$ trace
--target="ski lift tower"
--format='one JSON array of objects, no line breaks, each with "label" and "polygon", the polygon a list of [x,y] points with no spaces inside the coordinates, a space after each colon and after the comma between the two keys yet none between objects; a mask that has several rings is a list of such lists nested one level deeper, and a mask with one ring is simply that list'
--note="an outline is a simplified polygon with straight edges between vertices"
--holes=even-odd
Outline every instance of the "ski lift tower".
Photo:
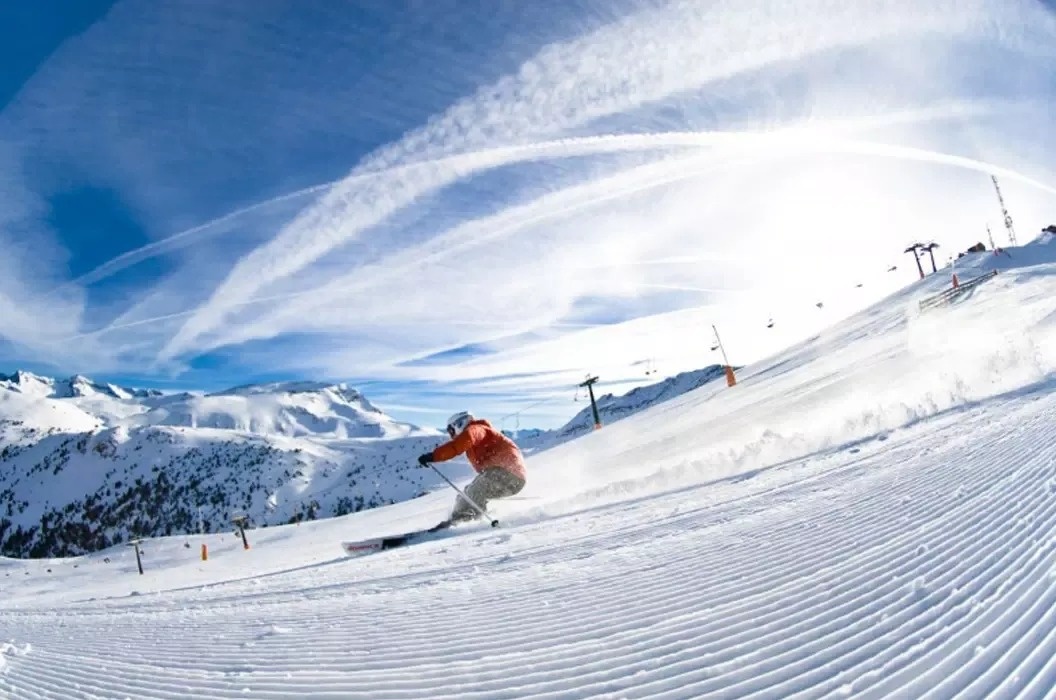
[{"label": "ski lift tower", "polygon": [[594,422],[594,429],[596,430],[602,428],[600,418],[595,399],[592,387],[599,379],[597,376],[591,376],[588,374],[587,379],[582,383],[576,386],[581,387],[586,387],[588,391],[590,399]]},{"label": "ski lift tower", "polygon": [[991,177],[1001,207],[1005,225],[1009,235],[1009,241],[1011,246],[1017,246],[1017,242],[1012,219],[1007,209],[1000,189],[996,177],[992,175]]},{"label": "ski lift tower", "polygon": [[231,519],[238,529],[238,532],[242,540],[244,549],[248,550],[250,547],[245,532],[246,527],[249,519],[248,515],[241,513],[236,513]]},{"label": "ski lift tower", "polygon": [[135,551],[138,573],[143,576],[144,572],[141,557],[141,546],[144,539],[136,537],[130,540],[127,544],[127,546],[134,547]]},{"label": "ski lift tower", "polygon": [[923,281],[925,275],[919,256],[918,252],[922,247],[921,243],[917,242],[912,244],[904,250],[904,253],[912,253],[915,259],[920,277]]},{"label": "ski lift tower", "polygon": [[723,357],[724,365],[723,367],[727,382],[728,387],[733,387],[736,383],[736,379],[734,371],[730,364],[715,324],[712,324],[716,344],[712,349],[720,349]]}]

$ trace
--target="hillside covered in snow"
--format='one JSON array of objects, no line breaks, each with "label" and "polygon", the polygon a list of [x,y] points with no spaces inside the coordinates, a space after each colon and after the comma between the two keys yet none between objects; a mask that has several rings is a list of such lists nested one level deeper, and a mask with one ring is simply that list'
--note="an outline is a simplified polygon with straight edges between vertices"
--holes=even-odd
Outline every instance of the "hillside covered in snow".
[{"label": "hillside covered in snow", "polygon": [[69,399],[64,404],[78,408],[109,427],[165,426],[197,428],[213,428],[292,437],[341,438],[369,437],[386,438],[405,436],[416,431],[417,427],[395,421],[373,405],[357,391],[344,384],[298,381],[243,386],[206,394],[185,392],[168,395],[156,390],[131,389],[97,382],[79,375],[63,381],[20,371],[10,375],[0,374],[0,389],[34,399]]},{"label": "hillside covered in snow", "polygon": [[[674,398],[724,376],[724,368],[719,365],[711,365],[702,369],[679,373],[655,383],[635,388],[623,395],[608,393],[595,397],[599,418],[603,426],[618,421],[655,405]],[[524,451],[530,453],[554,447],[586,434],[594,429],[594,415],[588,399],[584,399],[585,407],[563,426],[553,430],[530,430],[512,434]]]},{"label": "hillside covered in snow", "polygon": [[[227,532],[154,538],[143,543],[143,575],[129,546],[66,559],[0,560],[0,613],[5,621],[0,690],[16,697],[57,697],[70,688],[105,697],[651,697],[989,697],[1050,698],[1056,683],[1056,289],[1056,243],[1039,240],[1001,255],[973,253],[956,263],[962,289],[934,307],[920,304],[951,289],[951,270],[941,271],[788,350],[741,369],[736,387],[711,382],[530,457],[530,485],[516,498],[494,504],[502,527],[469,524],[390,551],[348,559],[337,545],[341,540],[394,534],[434,523],[451,505],[448,491],[335,518],[249,531],[250,551]],[[100,635],[113,642],[102,648],[82,642]]]},{"label": "hillside covered in snow", "polygon": [[[413,498],[446,486],[438,475],[417,465],[416,457],[447,439],[441,432],[396,421],[349,386],[302,381],[242,386],[209,394],[169,393],[120,387],[77,376],[64,380],[20,372],[0,377],[0,554],[19,557],[69,556],[94,551],[137,537],[223,531],[236,513],[249,515],[254,526],[262,527],[337,516]],[[615,420],[699,386],[715,375],[714,367],[635,389],[624,397],[600,396],[599,407],[606,421]],[[575,438],[591,427],[588,409],[559,431],[547,431],[524,445],[527,452],[536,452]],[[468,464],[461,459],[443,465],[444,474],[457,479],[472,474]]]},{"label": "hillside covered in snow", "polygon": [[[240,387],[207,395],[181,394],[168,395],[98,383],[84,377],[59,380],[20,372],[0,378],[0,553],[9,556],[62,556],[94,551],[133,537],[225,530],[236,513],[248,514],[256,527],[339,515],[419,496],[442,481],[435,474],[417,467],[414,457],[444,440],[440,432],[395,421],[348,386],[301,382]],[[469,467],[454,464],[452,474],[462,474]]]}]

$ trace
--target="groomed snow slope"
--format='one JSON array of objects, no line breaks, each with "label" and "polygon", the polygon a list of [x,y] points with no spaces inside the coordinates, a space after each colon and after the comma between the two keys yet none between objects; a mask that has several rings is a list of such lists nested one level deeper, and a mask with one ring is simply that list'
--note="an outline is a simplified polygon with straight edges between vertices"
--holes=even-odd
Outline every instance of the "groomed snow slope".
[{"label": "groomed snow slope", "polygon": [[[356,559],[341,556],[337,540],[394,532],[434,522],[450,506],[449,491],[340,518],[251,531],[248,552],[232,535],[157,539],[145,544],[145,575],[139,576],[129,547],[64,561],[0,561],[0,695],[16,698],[560,698],[1053,697],[1056,684],[1056,395],[1053,382],[1056,267],[1046,246],[1011,251],[1021,267],[1005,271],[950,307],[918,315],[915,300],[945,285],[948,278],[935,276],[813,340],[743,372],[735,389],[707,386],[530,459],[530,488],[495,509],[505,528],[471,526],[416,545]],[[961,278],[970,277],[992,260],[960,263]],[[209,544],[209,561],[197,559],[202,542]]]}]

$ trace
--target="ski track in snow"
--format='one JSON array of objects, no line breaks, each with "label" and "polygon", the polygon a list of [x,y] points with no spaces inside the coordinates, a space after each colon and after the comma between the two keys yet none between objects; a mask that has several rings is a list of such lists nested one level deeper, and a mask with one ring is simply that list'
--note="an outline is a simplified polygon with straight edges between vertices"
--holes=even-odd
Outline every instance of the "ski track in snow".
[{"label": "ski track in snow", "polygon": [[[1051,697],[1056,676],[1056,399],[1041,390],[939,418],[861,447],[801,461],[743,478],[504,530],[481,530],[368,557],[335,561],[271,576],[140,596],[81,601],[64,607],[21,605],[3,610],[3,637],[10,639],[0,676],[0,691],[17,698],[125,697],[396,698],[983,697]],[[30,651],[13,652],[30,638]]]}]

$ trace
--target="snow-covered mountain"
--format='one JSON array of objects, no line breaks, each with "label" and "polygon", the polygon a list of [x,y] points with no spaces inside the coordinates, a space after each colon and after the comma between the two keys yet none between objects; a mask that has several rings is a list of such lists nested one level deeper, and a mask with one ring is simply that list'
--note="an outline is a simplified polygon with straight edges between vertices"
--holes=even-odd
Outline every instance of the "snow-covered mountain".
[{"label": "snow-covered mountain", "polygon": [[[418,468],[415,457],[446,439],[440,432],[396,421],[348,385],[301,381],[240,386],[208,394],[171,394],[118,387],[78,376],[63,381],[18,371],[0,382],[0,553],[9,556],[59,556],[91,551],[135,537],[223,529],[234,511],[248,513],[257,526],[272,526],[297,520],[330,517],[416,497],[444,484],[434,472]],[[600,413],[607,424],[696,388],[722,373],[713,366],[634,390],[622,397],[606,394],[598,399]],[[589,431],[592,424],[589,407],[560,430],[543,432],[521,441],[527,453],[559,445]],[[471,473],[463,459],[444,466],[444,472],[456,478]]]},{"label": "snow-covered mountain", "polygon": [[54,433],[68,433],[73,434],[92,431],[104,426],[104,421],[71,402],[51,400],[45,397],[30,395],[0,387],[0,448],[32,442]]},{"label": "snow-covered mountain", "polygon": [[299,437],[356,438],[388,438],[405,436],[417,430],[415,426],[396,421],[379,410],[357,391],[343,384],[332,385],[314,382],[287,382],[244,386],[202,396],[183,394],[147,401],[142,404],[150,409],[133,420],[144,425],[157,425],[214,428]]},{"label": "snow-covered mountain", "polygon": [[0,547],[6,556],[62,556],[92,551],[137,536],[155,536],[226,529],[235,512],[248,514],[257,527],[337,515],[416,497],[439,481],[435,475],[419,468],[413,458],[441,441],[439,436],[418,435],[384,440],[316,441],[210,429],[149,427],[131,429],[120,427],[77,433],[54,433],[27,444],[6,446],[0,452]]},{"label": "snow-covered mountain", "polygon": [[99,383],[81,375],[75,375],[67,379],[57,379],[46,377],[23,371],[18,371],[10,375],[0,374],[0,388],[6,388],[30,396],[38,397],[61,398],[104,396],[116,399],[144,398],[161,396],[162,392],[151,389],[132,389],[107,383]]},{"label": "snow-covered mountain", "polygon": [[[419,496],[442,482],[434,472],[419,468],[414,457],[443,441],[442,433],[393,420],[354,389],[341,384],[299,382],[244,386],[206,395],[183,393],[170,395],[103,384],[78,376],[63,381],[18,371],[0,382],[0,553],[10,556],[57,556],[88,552],[135,536],[150,536],[225,528],[234,512],[247,513],[258,527],[332,516]],[[462,461],[446,467],[452,475],[463,475],[469,467]]]},{"label": "snow-covered mountain", "polygon": [[[664,402],[696,389],[716,379],[724,377],[724,368],[719,365],[712,365],[702,369],[684,372],[655,383],[638,387],[623,395],[606,394],[596,397],[596,401],[599,417],[604,426],[628,417],[657,404]],[[591,432],[594,428],[593,412],[588,399],[584,408],[562,427],[552,430],[522,430],[512,435],[527,454],[554,447]]]},{"label": "snow-covered mountain", "polygon": [[32,399],[67,399],[63,404],[81,409],[108,427],[165,426],[235,430],[271,435],[336,438],[405,436],[417,430],[415,426],[395,421],[374,406],[356,390],[344,384],[296,381],[242,386],[207,394],[185,392],[169,394],[150,389],[135,389],[97,382],[79,375],[63,380],[18,371],[10,375],[0,374],[0,393],[5,389]]}]

